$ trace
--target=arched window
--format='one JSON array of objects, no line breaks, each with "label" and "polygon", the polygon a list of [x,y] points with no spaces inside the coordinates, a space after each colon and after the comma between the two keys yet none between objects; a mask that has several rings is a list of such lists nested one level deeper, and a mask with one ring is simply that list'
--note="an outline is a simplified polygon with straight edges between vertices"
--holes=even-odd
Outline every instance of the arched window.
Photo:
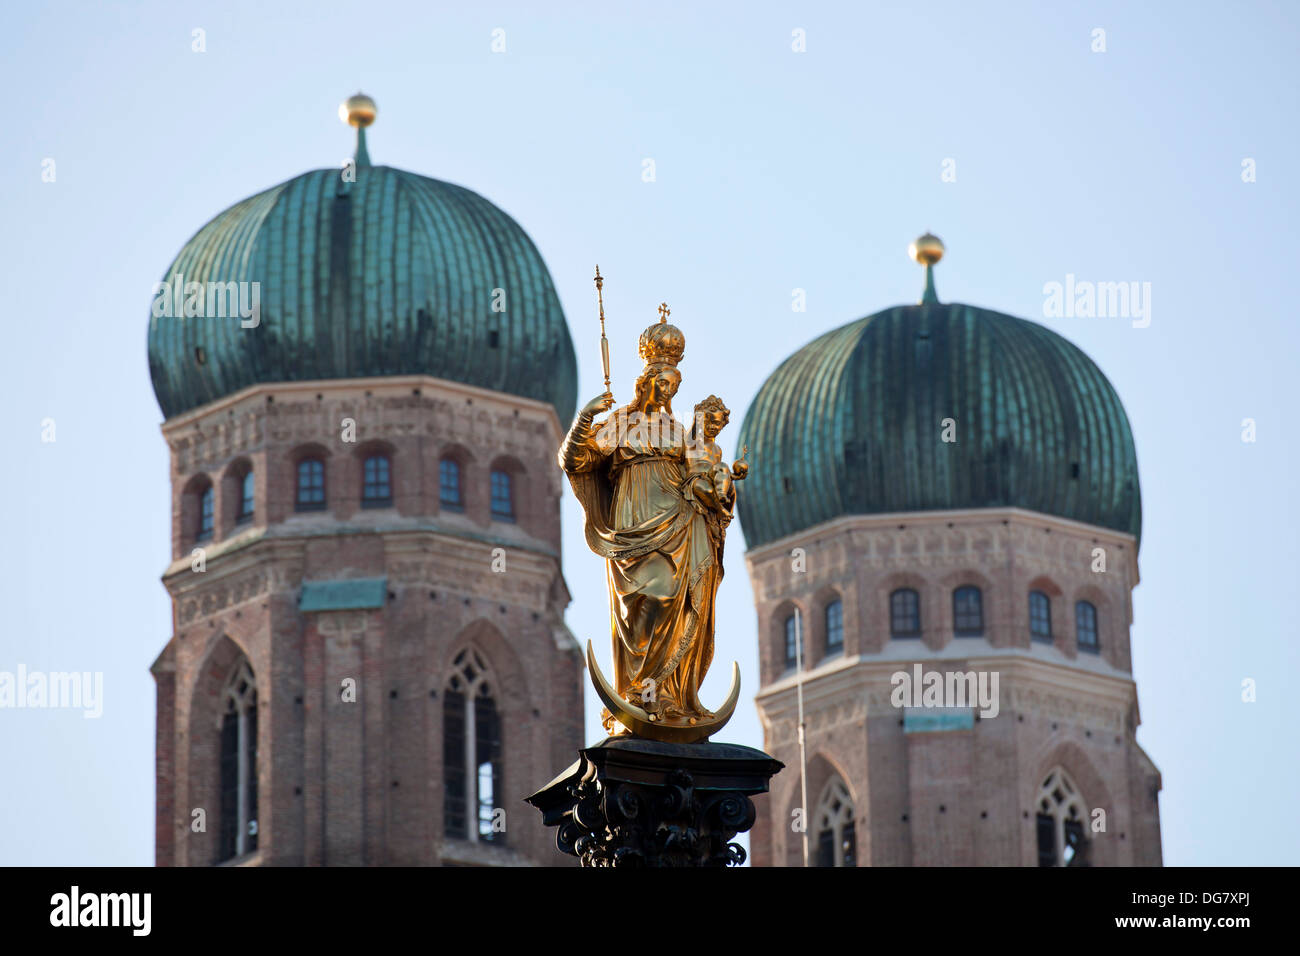
[{"label": "arched window", "polygon": [[494,519],[506,521],[515,521],[512,482],[512,475],[505,470],[493,469],[490,474],[491,492],[491,514]]},{"label": "arched window", "polygon": [[392,503],[392,496],[390,476],[390,458],[385,454],[374,454],[365,458],[363,464],[362,507],[390,507]]},{"label": "arched window", "polygon": [[298,462],[297,469],[296,511],[305,511],[324,510],[326,506],[324,462],[317,458],[308,458]]},{"label": "arched window", "polygon": [[844,645],[843,610],[842,602],[838,598],[827,605],[825,611],[825,655],[829,656],[842,653]]},{"label": "arched window", "polygon": [[981,636],[984,631],[982,612],[982,591],[976,586],[962,586],[953,591],[953,601],[954,629],[956,636]]},{"label": "arched window", "polygon": [[209,482],[199,494],[198,526],[195,537],[196,542],[212,539],[214,523],[214,487]]},{"label": "arched window", "polygon": [[792,613],[785,618],[783,626],[784,634],[784,652],[785,670],[793,670],[798,666],[801,649],[802,635],[797,632],[799,625],[796,614]]},{"label": "arched window", "polygon": [[222,693],[223,713],[220,730],[220,831],[217,862],[241,856],[256,849],[258,844],[257,690],[253,673],[247,660],[243,660],[235,670]]},{"label": "arched window", "polygon": [[856,867],[856,842],[854,809],[851,797],[844,782],[837,776],[830,781],[824,790],[814,818],[817,829],[817,852],[816,865],[820,867]]},{"label": "arched window", "polygon": [[1047,595],[1038,589],[1029,593],[1029,616],[1031,639],[1040,641],[1051,642],[1052,636],[1050,610],[1050,601]]},{"label": "arched window", "polygon": [[252,520],[254,516],[255,504],[254,476],[251,468],[245,472],[240,481],[240,495],[236,518],[236,523],[242,523]]},{"label": "arched window", "polygon": [[442,508],[457,510],[464,510],[461,476],[461,468],[459,462],[452,458],[442,458],[439,464],[439,498]]},{"label": "arched window", "polygon": [[503,790],[502,733],[501,722],[492,693],[493,683],[486,665],[476,649],[466,648],[456,655],[444,698],[444,810],[445,832],[448,837],[481,842],[503,843],[505,839],[504,806],[508,798]]},{"label": "arched window", "polygon": [[1088,844],[1085,834],[1086,805],[1078,789],[1065,771],[1058,767],[1048,774],[1040,788],[1037,817],[1037,838],[1039,866],[1088,866]]},{"label": "arched window", "polygon": [[921,632],[919,602],[918,592],[908,587],[891,592],[890,601],[891,635],[896,638],[910,638],[919,637]]},{"label": "arched window", "polygon": [[1095,606],[1087,601],[1078,601],[1076,605],[1076,620],[1077,642],[1079,650],[1094,653],[1099,653],[1099,641],[1097,625],[1097,615]]}]

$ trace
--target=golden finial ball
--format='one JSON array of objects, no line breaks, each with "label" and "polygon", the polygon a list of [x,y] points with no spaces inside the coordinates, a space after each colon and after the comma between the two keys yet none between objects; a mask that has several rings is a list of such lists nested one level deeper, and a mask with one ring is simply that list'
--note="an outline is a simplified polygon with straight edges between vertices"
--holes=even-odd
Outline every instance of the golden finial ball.
[{"label": "golden finial ball", "polygon": [[940,239],[932,234],[927,232],[909,245],[908,251],[911,258],[919,264],[926,265],[933,265],[941,260],[945,251],[944,245]]},{"label": "golden finial ball", "polygon": [[371,125],[375,120],[377,113],[377,106],[372,98],[358,91],[339,106],[339,115],[341,120],[354,127],[362,128]]}]

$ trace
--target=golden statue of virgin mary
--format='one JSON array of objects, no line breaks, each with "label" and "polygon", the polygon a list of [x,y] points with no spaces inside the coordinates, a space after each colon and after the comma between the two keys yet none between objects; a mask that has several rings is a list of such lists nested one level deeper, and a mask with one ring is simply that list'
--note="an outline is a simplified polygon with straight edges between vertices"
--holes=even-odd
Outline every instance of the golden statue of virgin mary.
[{"label": "golden statue of virgin mary", "polygon": [[745,477],[747,465],[742,461],[727,469],[714,439],[727,420],[727,408],[714,395],[699,404],[690,432],[674,419],[671,402],[682,380],[677,366],[686,351],[683,332],[667,322],[668,308],[660,306],[660,320],[640,334],[639,353],[645,365],[636,380],[633,401],[597,423],[596,416],[611,409],[615,400],[609,391],[591,400],[579,412],[560,448],[559,462],[585,512],[585,535],[591,549],[606,560],[611,611],[614,681],[612,688],[601,673],[589,641],[588,660],[594,684],[607,708],[603,716],[606,731],[683,742],[705,739],[729,719],[739,694],[738,668],[733,664],[732,687],[725,704],[715,714],[702,706],[697,693],[714,654],[715,596],[722,574],[723,539],[735,507],[735,482]]}]

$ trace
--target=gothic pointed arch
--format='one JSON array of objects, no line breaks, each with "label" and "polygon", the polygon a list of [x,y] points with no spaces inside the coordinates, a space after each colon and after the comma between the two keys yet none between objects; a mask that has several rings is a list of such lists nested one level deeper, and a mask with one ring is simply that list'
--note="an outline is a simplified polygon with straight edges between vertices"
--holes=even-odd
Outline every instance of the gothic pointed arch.
[{"label": "gothic pointed arch", "polygon": [[458,649],[452,660],[443,691],[443,782],[444,830],[446,837],[484,843],[504,843],[505,829],[499,826],[504,804],[504,781],[503,726],[499,704],[500,686],[483,653],[472,642]]},{"label": "gothic pointed arch", "polygon": [[857,865],[857,848],[855,804],[848,786],[843,777],[837,774],[827,781],[816,804],[810,821],[814,838],[814,865],[821,867],[853,867]]},{"label": "gothic pointed arch", "polygon": [[493,622],[483,616],[469,623],[447,644],[439,662],[439,669],[446,674],[460,650],[466,646],[474,645],[485,657],[485,661],[496,674],[505,695],[511,699],[510,708],[529,713],[534,706],[533,695],[518,655],[511,644]]},{"label": "gothic pointed arch", "polygon": [[188,693],[187,797],[185,805],[201,813],[202,827],[187,827],[188,859],[192,865],[219,863],[249,855],[257,849],[259,832],[258,799],[261,764],[258,757],[260,733],[258,719],[266,694],[258,694],[257,667],[252,656],[226,632],[213,636]]},{"label": "gothic pointed arch", "polygon": [[[1112,843],[1123,829],[1113,832],[1121,825],[1109,788],[1081,745],[1075,741],[1058,741],[1044,746],[1034,763],[1037,773],[1027,786],[1031,820],[1035,823],[1034,844],[1038,848],[1035,859],[1038,865],[1111,865],[1115,856]],[[1039,821],[1040,815],[1052,815],[1055,834],[1052,845],[1056,862],[1046,863],[1048,846],[1045,821]],[[1081,836],[1085,844],[1081,855],[1077,846],[1070,853],[1067,838],[1076,840]],[[1065,823],[1077,819],[1081,822],[1081,834],[1072,823],[1067,835]],[[1106,829],[1093,833],[1093,820],[1103,821]]]},{"label": "gothic pointed arch", "polygon": [[446,839],[500,845],[506,842],[505,818],[507,773],[505,737],[507,728],[526,725],[527,690],[516,654],[497,628],[482,618],[465,628],[451,645],[443,667],[441,757],[442,771],[443,832]]},{"label": "gothic pointed arch", "polygon": [[[849,782],[852,778],[838,759],[824,750],[809,756],[807,767],[807,810],[802,807],[803,789],[800,785],[798,766],[785,784],[787,809],[785,816],[788,832],[784,866],[803,867],[803,844],[804,830],[796,828],[796,823],[806,828],[809,844],[809,866],[821,866],[819,854],[824,841],[830,840],[832,866],[857,865],[858,801]],[[836,862],[834,842],[846,837],[854,841],[849,854],[850,863]],[[822,836],[828,828],[831,834],[829,838]],[[845,857],[842,851],[837,857],[842,861]]]},{"label": "gothic pointed arch", "polygon": [[1043,867],[1070,866],[1090,866],[1089,814],[1087,803],[1081,790],[1067,771],[1058,765],[1049,770],[1040,783],[1035,805],[1035,828],[1038,866]]},{"label": "gothic pointed arch", "polygon": [[240,657],[221,691],[221,713],[219,766],[220,792],[217,862],[240,857],[257,850],[259,829],[258,776],[258,688],[257,681],[247,657]]}]

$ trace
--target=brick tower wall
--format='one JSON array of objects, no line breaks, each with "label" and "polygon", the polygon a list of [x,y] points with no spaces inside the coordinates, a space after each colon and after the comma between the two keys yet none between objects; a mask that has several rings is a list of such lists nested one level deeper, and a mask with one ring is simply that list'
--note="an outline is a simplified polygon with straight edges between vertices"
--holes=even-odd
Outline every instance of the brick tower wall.
[{"label": "brick tower wall", "polygon": [[[1135,541],[1126,535],[1017,509],[846,517],[747,554],[758,614],[762,686],[757,700],[768,752],[795,771],[778,776],[752,840],[755,865],[802,865],[802,835],[792,827],[792,813],[801,806],[795,674],[785,667],[784,619],[797,607],[801,611],[805,648],[804,695],[809,815],[830,778],[843,777],[854,799],[858,865],[1037,865],[1035,802],[1045,775],[1059,765],[1082,791],[1089,810],[1104,810],[1106,830],[1088,833],[1095,865],[1160,865],[1159,772],[1135,740],[1139,717],[1130,656],[1131,591],[1138,579]],[[895,672],[912,673],[916,662],[926,671],[998,673],[997,716],[972,718],[969,727],[906,726],[906,711],[894,706]],[[968,583],[982,588],[984,633],[980,638],[955,636],[951,591]],[[888,595],[904,586],[920,595],[922,630],[918,638],[891,638]],[[1048,593],[1054,629],[1051,644],[1030,641],[1027,593],[1033,588]],[[1097,606],[1100,654],[1079,651],[1073,606],[1083,599]],[[844,651],[826,656],[824,610],[833,599],[843,602]],[[1105,571],[1096,570],[1098,548],[1104,552]]]},{"label": "brick tower wall", "polygon": [[[173,600],[173,635],[153,668],[157,684],[157,864],[208,865],[217,857],[219,806],[218,742],[222,687],[241,657],[248,657],[258,684],[258,849],[239,862],[252,865],[553,864],[559,860],[549,836],[521,799],[551,778],[583,742],[582,658],[561,617],[569,599],[560,566],[559,473],[554,461],[561,428],[550,405],[425,377],[261,385],[166,422],[163,431],[172,452],[173,560],[162,578]],[[455,653],[472,644],[488,665],[502,729],[505,845],[444,837],[442,776],[443,698]],[[304,584],[383,578],[377,606],[300,610]],[[393,507],[361,508],[362,459],[372,450],[383,450],[392,462]],[[296,462],[306,454],[325,460],[327,510],[295,512]],[[491,516],[487,475],[496,467],[512,474],[516,521]],[[443,507],[439,499],[439,460],[447,455],[459,461],[464,492],[464,509]],[[196,542],[199,493],[207,481],[215,488],[214,533],[210,541]],[[236,523],[241,475],[252,467],[256,499],[253,520]],[[342,700],[343,680],[356,682],[356,702]],[[206,832],[193,827],[195,808],[207,812]]]}]

